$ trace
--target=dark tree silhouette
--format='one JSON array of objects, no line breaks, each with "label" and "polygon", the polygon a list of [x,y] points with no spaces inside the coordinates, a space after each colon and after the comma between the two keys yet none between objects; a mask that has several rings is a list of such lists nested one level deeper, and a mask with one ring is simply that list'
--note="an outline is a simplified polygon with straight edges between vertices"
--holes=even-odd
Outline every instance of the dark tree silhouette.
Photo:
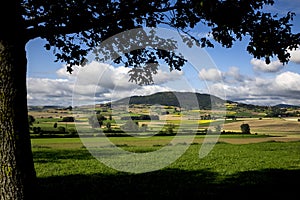
[{"label": "dark tree silhouette", "polygon": [[[47,41],[45,48],[49,50],[53,50],[58,62],[63,62],[67,64],[67,71],[71,72],[74,65],[84,64],[87,53],[111,36],[124,31],[140,27],[155,27],[162,25],[170,27],[188,35],[190,39],[183,37],[183,41],[189,46],[195,45],[213,47],[213,43],[207,38],[198,38],[190,34],[189,30],[193,29],[197,24],[204,24],[209,28],[214,40],[226,47],[230,48],[236,40],[242,40],[245,36],[250,39],[247,48],[248,52],[256,58],[264,58],[268,64],[271,57],[276,56],[283,63],[287,63],[289,59],[288,49],[295,49],[299,43],[299,35],[291,32],[291,21],[294,15],[293,13],[287,13],[285,17],[280,18],[261,11],[262,7],[267,4],[273,5],[274,1],[270,0],[232,0],[228,1],[214,0],[177,0],[173,1],[163,0],[152,1],[122,0],[118,1],[102,0],[53,0],[49,1],[33,0],[11,0],[2,2],[0,8],[0,22],[2,28],[0,32],[0,159],[0,200],[9,200],[33,199],[32,195],[36,176],[32,156],[29,133],[27,105],[26,72],[27,64],[25,46],[30,40],[39,37]],[[185,59],[171,51],[141,49],[127,53],[123,57],[115,60],[116,64],[124,61],[124,65],[132,68],[130,72],[131,80],[140,84],[149,84],[153,82],[152,75],[157,69],[156,61],[162,59],[173,69],[180,70],[185,63]],[[156,41],[168,46],[177,45],[173,41],[156,37]],[[115,48],[124,48],[124,46],[119,47],[116,40]],[[155,63],[149,66],[148,63]]]},{"label": "dark tree silhouette", "polygon": [[250,134],[250,125],[248,124],[242,124],[240,127],[243,134]]}]

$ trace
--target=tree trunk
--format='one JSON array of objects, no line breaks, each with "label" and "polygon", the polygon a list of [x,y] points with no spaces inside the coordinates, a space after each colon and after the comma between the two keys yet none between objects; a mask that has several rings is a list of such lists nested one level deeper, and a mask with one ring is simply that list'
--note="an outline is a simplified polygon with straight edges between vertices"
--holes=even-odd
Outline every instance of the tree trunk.
[{"label": "tree trunk", "polygon": [[[0,21],[2,26],[0,33],[0,200],[29,200],[33,199],[33,190],[36,179],[31,148],[29,132],[27,102],[26,75],[26,69],[27,63],[25,47],[26,42],[23,40],[20,32],[18,33],[20,26],[17,24],[10,24],[14,28],[10,31],[10,26],[5,26],[10,23],[15,23],[15,15],[10,22],[9,18],[4,19],[1,17]],[[11,13],[10,9],[7,13]]]}]

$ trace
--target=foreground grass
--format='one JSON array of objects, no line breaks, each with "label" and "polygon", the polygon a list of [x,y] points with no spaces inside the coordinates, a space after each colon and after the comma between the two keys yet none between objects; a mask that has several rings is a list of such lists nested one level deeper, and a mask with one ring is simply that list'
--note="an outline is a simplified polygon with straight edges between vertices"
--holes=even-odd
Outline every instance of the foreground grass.
[{"label": "foreground grass", "polygon": [[[83,146],[79,139],[73,138],[71,139],[36,139],[32,140],[35,165],[39,182],[41,199],[101,199],[121,197],[127,199],[155,199],[159,198],[176,199],[198,198],[213,199],[238,197],[244,199],[258,197],[265,194],[270,198],[287,198],[297,194],[298,183],[300,176],[300,142],[268,142],[242,145],[221,143],[216,144],[211,152],[201,160],[198,155],[201,144],[191,145],[184,155],[174,163],[158,171],[138,174],[119,172],[106,166],[93,157]],[[128,145],[132,140],[124,139],[122,148],[129,151],[140,152],[157,150],[162,147],[156,145],[150,146]]]}]

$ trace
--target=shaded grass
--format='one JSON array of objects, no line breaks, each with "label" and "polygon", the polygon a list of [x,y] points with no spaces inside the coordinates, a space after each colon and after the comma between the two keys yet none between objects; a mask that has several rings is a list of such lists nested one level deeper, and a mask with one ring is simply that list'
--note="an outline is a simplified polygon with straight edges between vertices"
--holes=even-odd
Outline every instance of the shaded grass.
[{"label": "shaded grass", "polygon": [[300,174],[300,170],[287,170],[277,169],[246,172],[237,173],[228,177],[222,181],[215,181],[218,174],[210,170],[186,171],[174,169],[169,169],[143,174],[123,174],[125,173],[109,174],[73,175],[53,177],[39,179],[41,195],[41,199],[50,200],[54,199],[57,200],[82,200],[115,199],[119,198],[124,199],[222,199],[226,198],[235,199],[258,199],[263,197],[269,199],[294,199],[298,194],[297,184],[292,183],[298,181]]}]

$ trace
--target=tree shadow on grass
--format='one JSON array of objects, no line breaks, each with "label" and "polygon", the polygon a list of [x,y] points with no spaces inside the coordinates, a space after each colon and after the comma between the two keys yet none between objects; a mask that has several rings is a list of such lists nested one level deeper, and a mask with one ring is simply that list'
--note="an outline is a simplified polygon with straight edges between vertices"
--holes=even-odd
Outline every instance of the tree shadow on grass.
[{"label": "tree shadow on grass", "polygon": [[208,170],[194,171],[183,171],[179,169],[167,169],[141,174],[130,174],[126,173],[106,174],[81,175],[61,176],[57,177],[41,178],[38,180],[39,186],[37,194],[39,199],[48,200],[82,200],[115,199],[119,198],[126,199],[221,199],[256,199],[260,198],[277,199],[291,199],[297,197],[299,188],[300,170],[267,169],[259,171],[250,171],[242,172],[222,178],[216,173]]},{"label": "tree shadow on grass", "polygon": [[75,149],[77,150],[55,150],[51,149],[37,150],[33,152],[33,158],[35,163],[49,163],[47,162],[54,163],[58,163],[62,160],[72,159],[79,160],[87,160],[94,159],[94,157],[84,148],[80,149],[82,150]]}]

